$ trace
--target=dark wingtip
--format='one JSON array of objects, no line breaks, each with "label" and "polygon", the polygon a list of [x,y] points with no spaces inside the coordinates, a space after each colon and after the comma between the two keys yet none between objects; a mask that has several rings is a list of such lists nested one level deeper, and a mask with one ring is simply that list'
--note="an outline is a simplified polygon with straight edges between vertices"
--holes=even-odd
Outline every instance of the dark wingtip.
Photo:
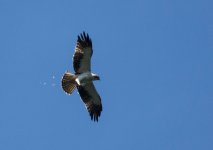
[{"label": "dark wingtip", "polygon": [[80,42],[81,40],[80,36],[78,34],[78,38],[77,41]]},{"label": "dark wingtip", "polygon": [[89,34],[84,31],[78,35],[78,37],[77,41],[80,43],[84,43],[88,46],[91,46],[92,48],[92,41],[89,36]]},{"label": "dark wingtip", "polygon": [[86,35],[84,31],[83,30],[83,35],[86,40]]},{"label": "dark wingtip", "polygon": [[84,31],[77,36],[80,37],[80,40],[85,41],[87,39],[86,32]]},{"label": "dark wingtip", "polygon": [[100,117],[94,114],[90,114],[91,118],[92,121],[97,122],[98,122],[98,117]]},{"label": "dark wingtip", "polygon": [[97,112],[90,112],[90,116],[92,121],[97,122],[98,122],[98,120],[101,114],[102,108],[101,111]]}]

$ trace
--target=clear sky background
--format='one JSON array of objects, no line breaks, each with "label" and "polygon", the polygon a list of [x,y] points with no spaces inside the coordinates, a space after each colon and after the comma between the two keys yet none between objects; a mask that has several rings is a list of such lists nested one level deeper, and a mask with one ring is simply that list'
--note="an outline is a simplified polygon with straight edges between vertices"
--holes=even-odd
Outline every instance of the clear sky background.
[{"label": "clear sky background", "polygon": [[[213,150],[213,1],[209,0],[137,0],[133,1],[113,0],[102,1],[98,0],[63,0],[59,1],[51,0],[38,0],[34,1],[24,0],[0,0],[0,75],[1,79],[0,90],[0,150],[106,150]],[[93,41],[92,71],[100,75],[101,81],[94,82],[102,98],[103,110],[99,123],[92,122],[77,92],[70,96],[66,95],[62,90],[60,83],[63,73],[67,70],[73,71],[72,64],[72,57],[78,34],[84,31],[88,32]]]}]

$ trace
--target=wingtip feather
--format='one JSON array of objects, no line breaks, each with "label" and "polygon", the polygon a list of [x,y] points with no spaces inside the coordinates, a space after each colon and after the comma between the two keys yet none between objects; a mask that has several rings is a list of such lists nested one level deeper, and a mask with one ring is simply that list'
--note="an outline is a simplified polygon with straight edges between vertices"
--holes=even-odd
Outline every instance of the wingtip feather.
[{"label": "wingtip feather", "polygon": [[78,40],[77,38],[78,43],[81,43],[83,45],[92,47],[92,41],[90,37],[89,38],[89,34],[84,31],[78,35]]}]

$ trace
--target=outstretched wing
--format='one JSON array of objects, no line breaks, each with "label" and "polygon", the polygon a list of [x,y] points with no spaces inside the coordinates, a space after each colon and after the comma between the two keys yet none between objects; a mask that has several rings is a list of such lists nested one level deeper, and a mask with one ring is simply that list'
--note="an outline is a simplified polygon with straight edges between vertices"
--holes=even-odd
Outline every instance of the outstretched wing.
[{"label": "outstretched wing", "polygon": [[84,72],[91,71],[91,57],[93,52],[92,47],[92,42],[89,36],[89,35],[84,32],[78,36],[77,43],[75,50],[75,52],[73,58],[73,67],[76,74],[79,74]]},{"label": "outstretched wing", "polygon": [[78,93],[79,93],[82,100],[85,104],[88,111],[91,117],[92,118],[90,119],[98,122],[98,118],[100,117],[102,109],[102,106],[101,99],[95,88],[94,84],[91,82],[84,85],[78,86],[77,85]]}]

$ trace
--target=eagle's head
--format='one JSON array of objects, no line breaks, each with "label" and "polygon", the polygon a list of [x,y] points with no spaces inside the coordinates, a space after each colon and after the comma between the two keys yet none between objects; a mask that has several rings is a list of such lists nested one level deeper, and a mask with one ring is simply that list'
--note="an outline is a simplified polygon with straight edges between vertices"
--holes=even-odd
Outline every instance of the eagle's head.
[{"label": "eagle's head", "polygon": [[94,80],[100,80],[100,77],[96,74],[92,73],[93,79]]}]

